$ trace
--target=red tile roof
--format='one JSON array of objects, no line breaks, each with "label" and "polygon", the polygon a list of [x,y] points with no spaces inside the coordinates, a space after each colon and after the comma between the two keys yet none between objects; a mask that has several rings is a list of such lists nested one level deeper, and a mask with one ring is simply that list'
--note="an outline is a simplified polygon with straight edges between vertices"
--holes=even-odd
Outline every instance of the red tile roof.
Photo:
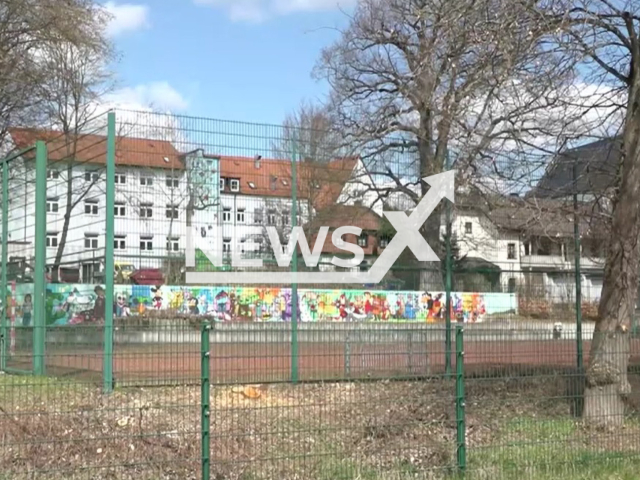
[{"label": "red tile roof", "polygon": [[[246,195],[285,197],[291,197],[291,161],[281,159],[261,159],[257,168],[254,158],[218,155],[206,155],[208,158],[220,158],[221,177],[240,179],[240,193]],[[297,169],[298,185],[298,197],[311,200],[315,208],[322,208],[335,203],[357,164],[357,158],[340,158],[329,162],[300,162]],[[75,147],[75,156],[80,162],[102,164],[106,163],[106,136],[90,134],[78,136],[77,142],[69,141],[60,132],[20,128],[13,128],[9,132],[18,150],[32,145],[39,139],[47,142],[49,158],[54,161],[62,160],[69,157]],[[116,140],[116,165],[123,165],[152,168],[177,169],[184,169],[182,154],[168,141],[118,136]]]},{"label": "red tile roof", "polygon": [[[105,135],[86,134],[78,135],[77,141],[70,140],[59,132],[20,128],[12,128],[9,132],[17,148],[22,149],[34,145],[36,141],[41,140],[47,142],[48,156],[50,160],[57,161],[67,158],[75,152],[75,157],[82,163],[105,164],[107,144]],[[180,154],[170,141],[118,136],[116,140],[116,164],[151,168],[184,169],[184,165],[180,158]]]},{"label": "red tile roof", "polygon": [[[220,175],[225,178],[240,179],[240,193],[248,195],[284,197],[291,197],[292,164],[289,160],[269,159],[261,159],[258,167],[254,158],[242,157],[220,156]],[[298,187],[297,192],[299,198],[310,199],[315,208],[321,208],[335,203],[343,189],[345,184],[350,178],[357,163],[357,158],[343,158],[324,163],[317,162],[301,162],[297,164]]]}]

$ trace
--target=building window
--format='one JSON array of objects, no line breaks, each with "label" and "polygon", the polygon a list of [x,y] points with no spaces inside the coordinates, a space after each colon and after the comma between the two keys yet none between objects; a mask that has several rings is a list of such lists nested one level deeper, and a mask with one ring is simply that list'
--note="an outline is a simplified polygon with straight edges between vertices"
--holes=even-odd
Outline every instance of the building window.
[{"label": "building window", "polygon": [[174,205],[167,205],[166,208],[166,218],[173,219],[177,219],[178,217],[178,207]]},{"label": "building window", "polygon": [[86,182],[95,182],[99,179],[100,173],[94,170],[87,170],[84,177]]},{"label": "building window", "polygon": [[245,209],[238,209],[236,216],[237,223],[245,223]]},{"label": "building window", "polygon": [[153,237],[148,236],[146,237],[141,236],[140,239],[140,250],[143,251],[149,251],[153,250]]},{"label": "building window", "polygon": [[151,218],[153,209],[152,208],[152,204],[144,203],[142,203],[140,209],[140,217],[143,218]]},{"label": "building window", "polygon": [[222,218],[224,223],[230,223],[231,221],[231,208],[227,207],[224,207],[223,209],[223,213]]},{"label": "building window", "polygon": [[97,215],[98,213],[98,202],[96,201],[90,200],[92,201],[87,200],[89,201],[85,201],[85,214],[92,215]]},{"label": "building window", "polygon": [[465,234],[471,234],[472,232],[472,222],[465,222],[464,229],[465,227]]},{"label": "building window", "polygon": [[288,226],[290,223],[291,218],[290,217],[290,212],[288,211],[284,211],[282,215],[282,222],[284,226]]},{"label": "building window", "polygon": [[233,192],[239,192],[240,188],[240,181],[237,179],[231,179],[230,182],[230,190]]},{"label": "building window", "polygon": [[385,237],[383,237],[379,239],[379,245],[381,248],[385,248],[387,247],[389,243],[389,239]]},{"label": "building window", "polygon": [[143,186],[152,186],[153,184],[153,178],[148,176],[141,176],[140,179],[140,185]]},{"label": "building window", "polygon": [[55,213],[57,213],[59,208],[58,199],[50,198],[52,199],[47,199],[46,206],[46,212]]},{"label": "building window", "polygon": [[223,191],[225,187],[225,178],[220,178],[219,183],[220,192],[221,191]]},{"label": "building window", "polygon": [[97,249],[98,247],[98,235],[96,234],[85,234],[85,236],[84,245],[86,249]]},{"label": "building window", "polygon": [[367,234],[364,232],[363,231],[359,237],[358,236],[357,244],[361,247],[367,247],[368,243],[368,234]]},{"label": "building window", "polygon": [[270,225],[276,225],[276,214],[275,210],[269,210],[267,216],[267,224]]},{"label": "building window", "polygon": [[231,251],[231,240],[230,238],[226,238],[224,239],[223,240],[223,253],[230,253]]},{"label": "building window", "polygon": [[167,242],[166,246],[168,251],[178,251],[179,249],[179,237],[167,237]]},{"label": "building window", "polygon": [[178,188],[179,186],[179,179],[180,178],[175,175],[171,174],[167,174],[166,177],[166,186],[170,188]]},{"label": "building window", "polygon": [[514,243],[508,243],[507,247],[508,259],[516,259],[516,244]]},{"label": "building window", "polygon": [[254,210],[254,223],[257,224],[262,224],[263,222],[263,210],[260,208],[258,208]]},{"label": "building window", "polygon": [[122,173],[117,173],[115,174],[114,183],[117,184],[126,184],[126,174]]},{"label": "building window", "polygon": [[114,249],[117,249],[122,250],[126,249],[126,241],[125,243],[126,236],[122,235],[118,235],[114,236]]},{"label": "building window", "polygon": [[55,169],[50,169],[52,170],[47,170],[47,179],[58,179],[59,177],[59,171]]},{"label": "building window", "polygon": [[515,293],[516,289],[516,279],[512,277],[511,276],[508,280],[508,293]]},{"label": "building window", "polygon": [[46,247],[57,247],[58,245],[58,233],[47,233],[46,235],[46,239],[45,241]]},{"label": "building window", "polygon": [[126,213],[126,210],[124,202],[116,202],[114,206],[114,216],[117,216],[124,217]]}]

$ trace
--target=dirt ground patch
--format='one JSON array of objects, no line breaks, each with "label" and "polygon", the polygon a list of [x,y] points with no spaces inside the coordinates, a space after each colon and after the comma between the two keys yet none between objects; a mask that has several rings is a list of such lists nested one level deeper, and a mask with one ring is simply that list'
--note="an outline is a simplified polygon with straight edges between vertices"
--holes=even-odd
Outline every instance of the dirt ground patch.
[{"label": "dirt ground patch", "polygon": [[[299,479],[336,480],[446,479],[455,473],[456,454],[455,382],[436,376],[423,381],[407,382],[380,381],[331,383],[255,385],[252,391],[239,386],[211,387],[211,478],[217,480]],[[39,479],[200,479],[200,389],[191,387],[119,389],[111,395],[103,395],[93,385],[63,380],[0,376],[0,477],[14,480]],[[571,452],[573,458],[594,458],[605,453],[624,458],[640,454],[640,423],[634,419],[640,403],[640,380],[632,374],[633,394],[629,403],[629,421],[621,433],[588,430],[572,417],[572,371],[554,369],[512,370],[485,373],[466,379],[467,447],[470,479],[573,478],[558,470],[569,460],[558,457],[560,451]],[[545,460],[558,468],[531,472],[529,463]],[[628,478],[622,476],[589,478]]]}]

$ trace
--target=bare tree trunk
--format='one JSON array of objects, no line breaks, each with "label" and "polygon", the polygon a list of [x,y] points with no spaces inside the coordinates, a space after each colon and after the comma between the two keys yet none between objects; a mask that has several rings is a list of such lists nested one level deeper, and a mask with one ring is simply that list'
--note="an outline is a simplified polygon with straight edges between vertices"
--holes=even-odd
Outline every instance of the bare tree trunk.
[{"label": "bare tree trunk", "polygon": [[67,167],[66,193],[64,221],[63,226],[62,233],[54,261],[51,278],[52,283],[56,283],[59,282],[59,269],[65,249],[68,233],[73,205],[73,165],[71,161],[69,161]]},{"label": "bare tree trunk", "polygon": [[[631,82],[623,141],[619,185],[614,206],[610,246],[606,261],[603,288],[586,377],[584,418],[595,424],[620,425],[624,422],[625,399],[631,389],[627,377],[627,373],[630,350],[630,326],[634,311],[638,280],[640,215],[640,82]],[[635,75],[640,70],[637,65]]]},{"label": "bare tree trunk", "polygon": [[[192,195],[189,195],[189,199],[186,210],[186,227],[187,231],[191,230],[191,234],[193,235],[192,227],[194,212],[194,203],[195,203]],[[173,259],[171,259],[169,263],[173,264]]]},{"label": "bare tree trunk", "polygon": [[[422,134],[418,139],[418,147],[420,166],[420,179],[442,172],[442,166],[436,157],[432,140],[431,118],[429,113],[425,113],[421,115],[420,129]],[[420,285],[421,289],[426,290],[442,290],[444,287],[441,262],[421,262]],[[422,233],[427,242],[441,259],[444,260],[440,247],[441,207],[440,204],[428,218],[421,230]],[[421,192],[424,197],[430,187],[421,179]]]}]

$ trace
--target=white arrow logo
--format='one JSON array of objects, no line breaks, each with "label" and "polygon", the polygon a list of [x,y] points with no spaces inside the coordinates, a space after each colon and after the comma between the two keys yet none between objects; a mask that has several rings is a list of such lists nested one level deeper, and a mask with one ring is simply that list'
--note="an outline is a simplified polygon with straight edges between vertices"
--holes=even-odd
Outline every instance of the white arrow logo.
[{"label": "white arrow logo", "polygon": [[[248,272],[186,272],[186,282],[193,284],[221,283],[228,284],[274,284],[299,283],[360,284],[379,283],[390,269],[406,247],[412,251],[418,261],[441,261],[419,231],[421,227],[443,198],[445,198],[454,203],[454,191],[455,169],[443,173],[422,178],[431,187],[409,216],[402,212],[384,212],[385,216],[394,227],[397,233],[389,244],[367,272],[266,272],[262,271]],[[358,267],[359,262],[350,266]]]}]

